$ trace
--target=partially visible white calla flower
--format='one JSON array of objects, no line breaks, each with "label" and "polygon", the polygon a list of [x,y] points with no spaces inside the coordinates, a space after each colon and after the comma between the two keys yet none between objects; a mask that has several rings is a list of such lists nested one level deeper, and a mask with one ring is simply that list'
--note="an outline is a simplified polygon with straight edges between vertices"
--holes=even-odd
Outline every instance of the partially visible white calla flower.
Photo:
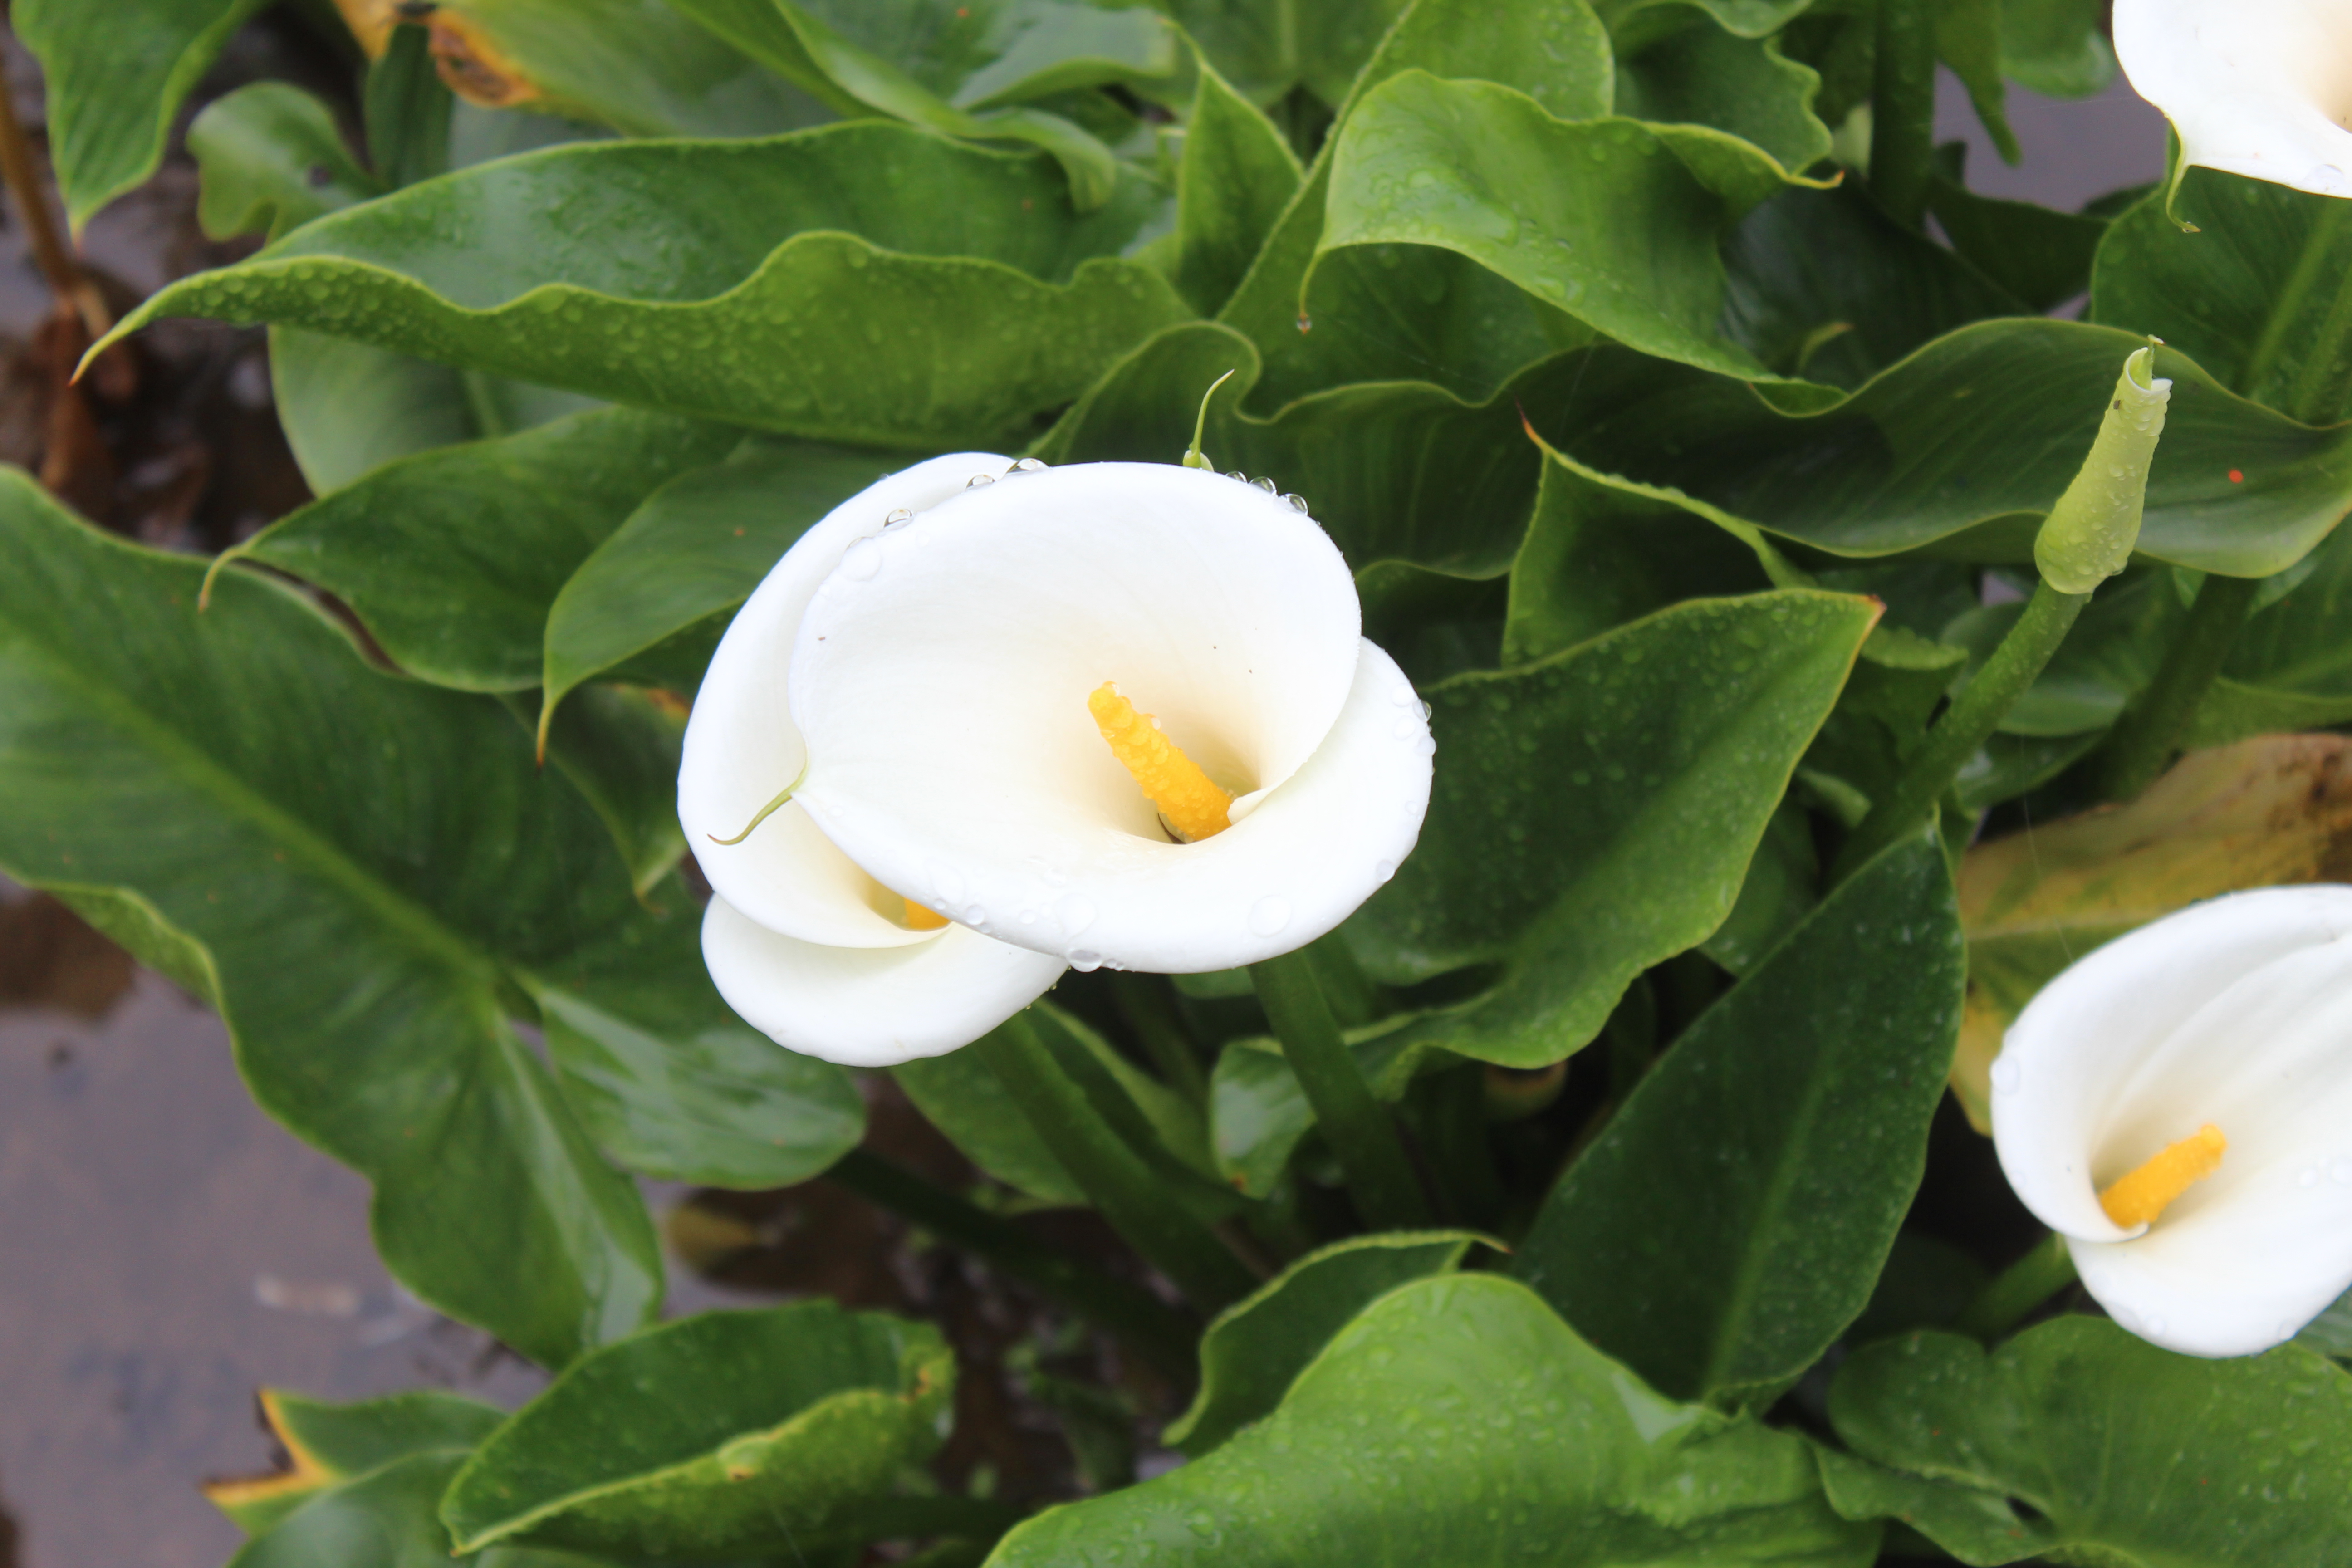
[{"label": "partially visible white calla flower", "polygon": [[[2276,888],[2227,896],[2179,911],[2098,949],[2046,985],[2011,1026],[1991,1072],[1993,1131],[2004,1173],[2026,1206],[2065,1238],[2084,1284],[2122,1326],[2166,1348],[2208,1357],[2254,1353],[2290,1338],[2352,1286],[2352,886]],[[2117,1184],[2136,1172],[2137,1214]]]},{"label": "partially visible white calla flower", "polygon": [[853,545],[882,532],[894,514],[929,507],[961,490],[974,472],[1003,472],[1009,458],[966,452],[936,458],[894,474],[845,502],[803,535],[736,615],[706,674],[687,728],[679,784],[679,820],[715,894],[704,916],[705,959],[720,994],[747,1020],[789,1048],[850,1065],[879,1066],[954,1049],[1003,1021],[1054,984],[1065,965],[958,926],[932,924],[835,847],[795,803],[786,803],[740,842],[722,847],[802,772],[807,752],[785,696],[793,641],[812,596]]},{"label": "partially visible white calla flower", "polygon": [[2198,164],[2334,197],[2352,194],[2352,6],[2342,0],[2116,0],[2112,29],[2118,60],[2136,91],[2165,112],[2181,139],[2181,168]]},{"label": "partially visible white calla flower", "polygon": [[[719,898],[705,925],[706,958],[730,1005],[785,1045],[837,1059],[874,1062],[953,1049],[1025,1005],[1069,964],[1181,973],[1234,967],[1292,950],[1334,928],[1389,877],[1414,844],[1430,794],[1432,745],[1419,698],[1389,657],[1361,638],[1354,584],[1337,549],[1301,510],[1253,484],[1172,465],[1108,463],[1010,473],[1004,458],[964,454],[919,465],[848,501],[797,544],[735,619],[698,696],[680,782],[681,816],[694,843],[734,836],[782,786],[799,780],[792,801],[740,845],[699,850]],[[1106,737],[1120,725],[1198,773],[1216,821],[1184,843]],[[933,910],[956,923],[942,932],[919,930]]]}]

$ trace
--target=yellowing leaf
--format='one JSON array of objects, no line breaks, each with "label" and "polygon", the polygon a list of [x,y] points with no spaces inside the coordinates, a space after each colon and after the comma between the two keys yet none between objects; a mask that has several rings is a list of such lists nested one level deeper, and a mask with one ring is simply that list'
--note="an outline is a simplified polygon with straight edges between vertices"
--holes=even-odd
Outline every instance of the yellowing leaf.
[{"label": "yellowing leaf", "polygon": [[1969,958],[1968,1001],[1950,1085],[1979,1131],[1989,1130],[1989,1072],[2008,1025],[2047,980],[2101,944],[2189,903],[2230,891],[2267,886],[2352,879],[2352,738],[2310,734],[2262,736],[2189,755],[2134,803],[2100,809],[1974,847],[1964,859],[1958,885]]}]

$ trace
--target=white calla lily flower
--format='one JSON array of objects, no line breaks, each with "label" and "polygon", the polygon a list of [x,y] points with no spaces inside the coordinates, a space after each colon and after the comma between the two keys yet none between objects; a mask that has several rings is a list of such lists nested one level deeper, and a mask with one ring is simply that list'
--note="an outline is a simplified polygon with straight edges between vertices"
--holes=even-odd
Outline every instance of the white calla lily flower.
[{"label": "white calla lily flower", "polygon": [[2083,1283],[2122,1326],[2165,1348],[2206,1357],[2252,1354],[2289,1339],[2352,1286],[2352,886],[2303,886],[2237,893],[2190,907],[2115,940],[2047,984],[2011,1026],[1991,1071],[1993,1131],[2003,1171],[2025,1205],[2065,1239]]},{"label": "white calla lily flower", "polygon": [[2352,194],[2352,5],[2341,0],[2116,0],[2112,32],[2118,60],[2136,91],[2167,114],[2181,142],[2181,167],[2206,166],[2327,196]]},{"label": "white calla lily flower", "polygon": [[1338,925],[1385,880],[1413,846],[1429,797],[1433,746],[1421,701],[1391,659],[1362,638],[1353,580],[1337,549],[1297,503],[1231,477],[1168,464],[1098,464],[1025,470],[997,456],[961,454],[917,465],[845,502],[793,548],[735,618],[695,700],[680,781],[680,816],[716,892],[703,938],[714,981],[737,1012],[793,1049],[866,1066],[956,1048],[1026,1005],[1069,965],[1186,973],[1238,966],[1296,949]]}]

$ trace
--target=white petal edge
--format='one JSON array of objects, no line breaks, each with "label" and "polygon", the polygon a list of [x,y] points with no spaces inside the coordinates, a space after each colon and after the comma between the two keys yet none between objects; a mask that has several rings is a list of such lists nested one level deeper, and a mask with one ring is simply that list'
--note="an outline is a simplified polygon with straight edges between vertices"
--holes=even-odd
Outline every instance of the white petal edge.
[{"label": "white petal edge", "polygon": [[2118,0],[2114,12],[2114,41],[2119,61],[2136,91],[2166,113],[2180,136],[2185,162],[2331,196],[2352,195],[2352,135],[2338,121],[2352,109],[2352,10],[2331,0]]},{"label": "white petal edge", "polygon": [[701,936],[706,964],[721,995],[739,1016],[783,1047],[846,1066],[877,1068],[948,1052],[970,1043],[1020,1011],[1054,984],[1066,967],[1057,960],[953,926],[913,947],[844,949],[802,942],[759,925],[715,897],[706,909]]},{"label": "white petal edge", "polygon": [[735,835],[801,772],[806,752],[789,708],[787,681],[793,643],[811,599],[853,543],[882,533],[887,518],[899,508],[919,512],[963,491],[975,474],[1003,475],[1011,460],[1000,455],[972,452],[944,455],[892,474],[844,502],[806,531],[762,581],[730,624],[696,697],[684,740],[677,806],[687,840],[715,891],[746,917],[780,933],[837,947],[889,947],[929,941],[938,933],[908,930],[874,909],[875,883],[815,828],[797,805],[785,805],[739,845],[714,843]]},{"label": "white petal edge", "polygon": [[[1080,868],[1055,881],[1017,862],[960,861],[976,908],[998,912],[991,928],[1006,939],[1089,968],[1098,963],[1146,972],[1192,973],[1238,967],[1301,947],[1342,922],[1391,877],[1416,843],[1431,792],[1433,748],[1418,696],[1392,658],[1359,637],[1356,671],[1345,705],[1318,750],[1289,780],[1268,792],[1243,821],[1195,845],[1148,844],[1121,864]],[[927,858],[943,848],[898,843],[880,833],[858,839],[858,851],[886,885],[911,887],[938,869]],[[820,823],[832,831],[831,811],[820,805]]]},{"label": "white petal edge", "polygon": [[2097,1202],[2097,1183],[2122,1173],[2093,1169],[2110,1120],[2133,1076],[2180,1025],[2248,972],[2302,949],[2323,945],[2352,931],[2352,888],[2315,886],[2271,889],[2228,895],[2183,910],[2117,939],[2081,960],[2043,988],[2010,1027],[1992,1069],[1991,1117],[1996,1148],[2005,1174],[2021,1202],[2051,1228],[2079,1241],[2118,1242],[2131,1235],[2109,1220]]},{"label": "white petal edge", "polygon": [[[1003,940],[1139,969],[1216,968],[1267,952],[1247,913],[1260,900],[1288,900],[1300,917],[1274,952],[1297,945],[1313,894],[1260,884],[1238,913],[1169,905],[1169,895],[1198,880],[1201,861],[1233,865],[1247,822],[1198,846],[1169,844],[1148,801],[1104,744],[1087,709],[1087,693],[1110,679],[1228,789],[1279,793],[1329,734],[1358,679],[1360,611],[1344,559],[1313,521],[1258,488],[1169,464],[1090,464],[1055,469],[957,497],[834,574],[813,600],[793,654],[792,707],[811,743],[812,770],[799,797],[829,837],[886,885]],[[1368,842],[1360,857],[1365,870],[1385,857]]]}]

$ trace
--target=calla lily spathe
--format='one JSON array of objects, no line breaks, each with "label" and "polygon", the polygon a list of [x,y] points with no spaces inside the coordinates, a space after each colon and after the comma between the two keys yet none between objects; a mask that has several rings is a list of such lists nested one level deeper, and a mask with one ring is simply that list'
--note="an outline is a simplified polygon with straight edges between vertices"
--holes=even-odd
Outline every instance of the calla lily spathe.
[{"label": "calla lily spathe", "polygon": [[[1429,796],[1433,749],[1419,699],[1392,660],[1360,637],[1359,603],[1344,560],[1311,518],[1260,487],[1172,464],[1094,464],[1022,471],[1004,457],[967,452],[917,464],[845,502],[794,545],[731,624],[695,701],[680,779],[680,817],[714,889],[703,940],[714,982],[735,1010],[784,1046],[837,1061],[873,1066],[955,1049],[1024,1007],[1070,965],[1186,973],[1238,966],[1302,946],[1353,912],[1413,847]],[[1099,731],[1087,699],[1109,681],[1234,798],[1228,828],[1180,844]],[[788,784],[793,797],[738,845],[712,844],[734,836]]]},{"label": "calla lily spathe", "polygon": [[[2065,1240],[2084,1284],[2122,1326],[2168,1349],[2208,1357],[2254,1353],[2290,1338],[2352,1286],[2352,887],[2310,885],[2231,894],[2168,916],[2098,949],[2052,981],[2017,1018],[1992,1068],[1992,1121],[2000,1163],[2021,1200]],[[2109,1213],[2121,1178],[2161,1162],[2168,1149],[2208,1173],[2180,1187],[2150,1222],[2121,1224]],[[2197,1145],[2201,1137],[2221,1152],[2217,1163]]]},{"label": "calla lily spathe", "polygon": [[2200,165],[2326,195],[2352,195],[2352,5],[2344,0],[2116,0],[2112,23],[2118,60],[2136,90],[2165,112],[2181,139],[2181,166]]}]

